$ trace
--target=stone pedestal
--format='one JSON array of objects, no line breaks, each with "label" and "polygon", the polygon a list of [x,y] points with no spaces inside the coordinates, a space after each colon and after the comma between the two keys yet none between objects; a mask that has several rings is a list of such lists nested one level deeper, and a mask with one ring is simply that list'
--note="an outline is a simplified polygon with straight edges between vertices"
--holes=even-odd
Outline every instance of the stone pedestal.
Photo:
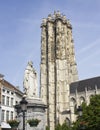
[{"label": "stone pedestal", "polygon": [[[46,106],[42,101],[40,98],[27,99],[26,97],[26,99],[28,102],[27,108],[27,112],[25,114],[25,130],[45,130],[46,126],[46,113],[45,112]],[[32,118],[40,120],[39,125],[38,123],[37,127],[30,127],[29,123],[27,123],[27,120],[32,119]],[[18,118],[19,121],[20,119],[20,123],[18,129],[18,130],[22,130],[23,128],[23,114],[21,113],[19,113]]]}]

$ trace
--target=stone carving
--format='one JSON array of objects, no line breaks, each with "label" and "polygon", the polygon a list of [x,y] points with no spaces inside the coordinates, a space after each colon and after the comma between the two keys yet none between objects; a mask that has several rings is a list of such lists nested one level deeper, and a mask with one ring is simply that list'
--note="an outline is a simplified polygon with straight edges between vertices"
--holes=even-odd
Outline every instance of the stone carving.
[{"label": "stone carving", "polygon": [[31,60],[29,63],[28,61],[28,64],[25,70],[24,77],[23,85],[24,89],[24,94],[25,92],[26,97],[30,98],[33,97],[37,97],[37,88],[38,90],[37,85],[37,75],[35,69],[33,68],[33,64]]}]

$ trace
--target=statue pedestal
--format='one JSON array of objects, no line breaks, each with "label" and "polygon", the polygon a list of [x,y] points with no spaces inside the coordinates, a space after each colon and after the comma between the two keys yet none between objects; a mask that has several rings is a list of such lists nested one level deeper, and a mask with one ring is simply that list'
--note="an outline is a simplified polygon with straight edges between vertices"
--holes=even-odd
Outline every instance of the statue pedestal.
[{"label": "statue pedestal", "polygon": [[[26,98],[26,99],[28,102],[27,108],[27,112],[25,114],[25,129],[28,130],[34,130],[32,129],[37,130],[45,130],[46,126],[46,114],[45,109],[47,108],[45,104],[44,104],[40,98]],[[30,127],[29,123],[27,123],[27,120],[32,119],[32,118],[40,120],[39,124],[35,127],[36,126]],[[23,116],[21,112],[18,117],[18,118],[20,121],[20,123],[18,129],[21,130],[22,130],[23,126]]]}]

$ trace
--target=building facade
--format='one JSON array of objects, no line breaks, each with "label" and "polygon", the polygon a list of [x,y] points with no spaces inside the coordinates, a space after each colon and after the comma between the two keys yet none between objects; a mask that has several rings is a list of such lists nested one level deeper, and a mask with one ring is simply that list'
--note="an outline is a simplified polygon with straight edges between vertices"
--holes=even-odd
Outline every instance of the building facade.
[{"label": "building facade", "polygon": [[90,101],[91,96],[98,94],[100,94],[100,77],[95,77],[93,78],[87,79],[71,83],[70,86],[70,98],[69,103],[70,101],[70,106],[69,108],[70,112],[71,113],[67,114],[67,116],[69,120],[69,121],[74,122],[76,119],[75,110],[78,106],[82,106],[81,105],[84,101],[87,105],[91,102]]},{"label": "building facade", "polygon": [[3,125],[2,125],[5,121],[5,123],[9,120],[17,118],[16,117],[16,113],[14,108],[14,104],[15,106],[21,99],[23,94],[20,90],[4,79],[4,76],[0,74],[0,96],[1,108],[1,126],[2,128],[6,128],[6,124],[5,126]]},{"label": "building facade", "polygon": [[72,27],[69,21],[70,20],[67,20],[65,15],[60,14],[59,10],[58,12],[54,12],[54,13],[52,16],[51,14],[45,19],[43,19],[43,21],[41,25],[42,30],[41,37],[41,66],[40,81],[41,97],[46,105],[48,106],[47,113],[47,125],[51,128],[49,129],[54,130],[55,126],[58,122],[62,124],[65,119],[65,116],[61,114],[64,110],[69,109],[70,104],[69,103],[69,84],[78,80],[78,76],[77,67],[75,59],[74,47],[72,33]]}]

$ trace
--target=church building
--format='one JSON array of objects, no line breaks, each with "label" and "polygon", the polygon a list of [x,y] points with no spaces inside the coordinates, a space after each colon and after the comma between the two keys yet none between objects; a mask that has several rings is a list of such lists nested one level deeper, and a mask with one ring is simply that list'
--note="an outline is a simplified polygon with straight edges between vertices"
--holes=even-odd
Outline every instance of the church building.
[{"label": "church building", "polygon": [[66,17],[58,11],[53,14],[53,15],[49,14],[48,17],[43,19],[41,26],[41,54],[40,75],[40,94],[42,99],[47,106],[47,124],[50,128],[50,130],[54,130],[55,126],[59,123],[62,124],[65,120],[69,123],[71,123],[76,120],[76,116],[74,111],[76,107],[80,106],[84,100],[87,104],[89,104],[89,100],[91,96],[92,95],[100,93],[100,77],[97,77],[80,81],[78,79],[78,74],[76,61],[75,59],[74,42],[72,34],[72,26],[70,22]]},{"label": "church building", "polygon": [[77,64],[76,66],[74,47],[72,33],[72,27],[68,19],[66,19],[66,16],[61,14],[60,14],[59,10],[58,12],[54,12],[53,16],[52,14],[48,15],[47,19],[43,19],[43,21],[41,25],[42,30],[41,39],[41,68],[40,81],[41,93],[41,97],[48,108],[47,111],[47,123],[49,127],[50,125],[51,130],[55,130],[54,129],[58,122],[63,123],[65,119],[65,117],[66,116],[62,115],[62,112],[69,108],[70,104],[69,103],[69,87],[70,83],[77,81],[78,79]]}]

